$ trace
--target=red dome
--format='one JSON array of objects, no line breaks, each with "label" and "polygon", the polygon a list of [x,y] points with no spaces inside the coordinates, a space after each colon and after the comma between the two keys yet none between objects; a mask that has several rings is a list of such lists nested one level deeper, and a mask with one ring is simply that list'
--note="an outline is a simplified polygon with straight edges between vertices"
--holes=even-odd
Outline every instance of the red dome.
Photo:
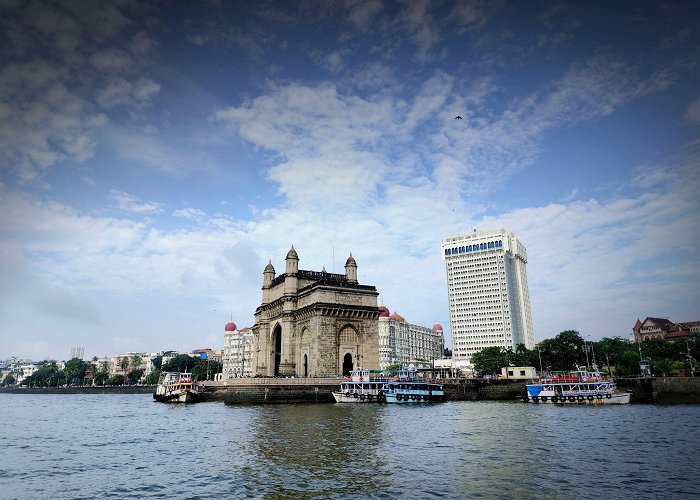
[{"label": "red dome", "polygon": [[390,319],[401,323],[405,323],[406,322],[405,318],[400,315],[396,312],[390,316]]},{"label": "red dome", "polygon": [[389,317],[390,315],[390,313],[387,307],[383,305],[379,307],[380,312],[379,317]]},{"label": "red dome", "polygon": [[236,331],[237,329],[236,323],[230,322],[228,323],[227,323],[225,327],[225,331]]},{"label": "red dome", "polygon": [[433,327],[432,329],[435,331],[443,331],[443,329],[441,325],[436,323]]}]

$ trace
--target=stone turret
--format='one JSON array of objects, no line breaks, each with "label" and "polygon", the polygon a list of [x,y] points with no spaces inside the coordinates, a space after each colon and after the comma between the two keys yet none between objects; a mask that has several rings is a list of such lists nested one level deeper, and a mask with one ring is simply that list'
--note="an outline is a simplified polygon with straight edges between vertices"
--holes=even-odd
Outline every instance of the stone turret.
[{"label": "stone turret", "polygon": [[356,262],[351,253],[345,264],[345,269],[347,281],[351,283],[358,283],[357,276],[357,266]]},{"label": "stone turret", "polygon": [[285,271],[284,292],[285,296],[296,296],[298,288],[298,280],[297,276],[299,268],[298,266],[299,258],[296,252],[292,244],[292,246],[285,259],[286,266]]},{"label": "stone turret", "polygon": [[293,244],[285,259],[286,264],[286,268],[285,273],[288,275],[297,274],[298,270],[298,266],[299,258],[295,250]]},{"label": "stone turret", "polygon": [[269,303],[269,290],[271,286],[275,276],[275,271],[270,260],[268,264],[265,268],[263,274],[263,282],[262,291],[263,289],[262,304],[264,305]]}]

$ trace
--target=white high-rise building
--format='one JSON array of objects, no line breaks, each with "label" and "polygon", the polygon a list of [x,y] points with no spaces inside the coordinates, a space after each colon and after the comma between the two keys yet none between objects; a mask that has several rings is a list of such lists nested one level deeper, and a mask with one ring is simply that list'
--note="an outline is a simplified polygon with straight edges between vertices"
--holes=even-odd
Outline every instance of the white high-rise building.
[{"label": "white high-rise building", "polygon": [[526,269],[527,257],[525,246],[510,231],[500,230],[476,231],[445,238],[442,244],[442,254],[446,264],[453,351],[453,360],[469,363],[472,355],[486,347],[495,346],[516,349],[521,342],[528,349],[535,347]]}]

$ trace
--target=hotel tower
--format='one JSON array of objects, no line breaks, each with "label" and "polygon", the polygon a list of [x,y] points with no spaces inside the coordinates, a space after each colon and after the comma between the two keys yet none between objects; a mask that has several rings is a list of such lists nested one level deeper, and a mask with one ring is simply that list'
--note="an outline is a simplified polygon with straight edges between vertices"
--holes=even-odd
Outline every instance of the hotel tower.
[{"label": "hotel tower", "polygon": [[500,230],[476,231],[445,238],[442,244],[442,253],[446,266],[453,349],[453,360],[469,364],[472,355],[486,347],[495,346],[516,349],[519,342],[529,349],[534,348],[534,340],[526,268],[527,256],[525,246],[510,231]]}]

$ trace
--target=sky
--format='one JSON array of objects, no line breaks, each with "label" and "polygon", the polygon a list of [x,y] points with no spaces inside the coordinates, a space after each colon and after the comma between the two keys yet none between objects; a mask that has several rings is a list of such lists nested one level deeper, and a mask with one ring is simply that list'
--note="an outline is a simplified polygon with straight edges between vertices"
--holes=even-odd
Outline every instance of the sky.
[{"label": "sky", "polygon": [[379,302],[418,326],[441,324],[451,345],[446,275],[440,248],[443,238],[471,231],[506,228],[524,242],[536,342],[573,328],[590,340],[629,335],[637,318],[666,317],[678,322],[700,318],[700,2],[379,1],[222,2],[136,1],[0,1],[0,358],[68,359],[72,347],[84,347],[86,359],[123,353],[222,347],[225,323],[251,327],[260,301],[264,265],[271,262],[279,275],[292,244],[298,253],[300,269],[341,273],[350,253],[357,261],[359,283],[377,287]]}]

